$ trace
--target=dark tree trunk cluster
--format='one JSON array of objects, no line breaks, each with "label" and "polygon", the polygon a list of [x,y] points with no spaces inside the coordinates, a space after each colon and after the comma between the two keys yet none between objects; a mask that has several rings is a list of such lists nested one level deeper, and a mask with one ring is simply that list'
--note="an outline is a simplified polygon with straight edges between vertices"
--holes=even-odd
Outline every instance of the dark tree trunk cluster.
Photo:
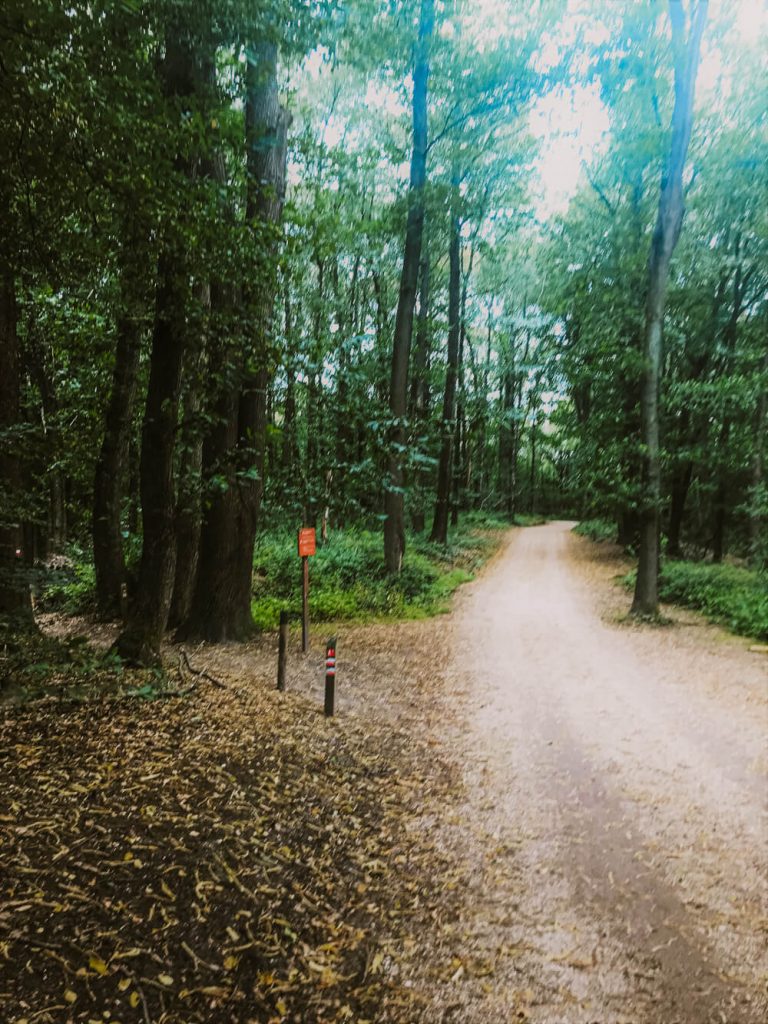
[{"label": "dark tree trunk cluster", "polygon": [[[237,287],[228,281],[203,282],[191,290],[184,227],[172,224],[166,231],[158,267],[155,312],[139,471],[143,542],[137,581],[131,592],[127,621],[115,647],[126,663],[146,665],[159,664],[161,640],[170,622],[181,637],[215,641],[246,638],[255,630],[251,612],[251,578],[254,546],[263,487],[268,389],[274,365],[272,326],[276,293],[276,257],[285,184],[287,113],[279,102],[277,88],[277,47],[262,43],[247,49],[245,143],[247,177],[245,218],[259,256],[256,288]],[[105,436],[97,471],[94,535],[102,614],[113,616],[118,611],[125,580],[121,538],[121,506],[131,406],[135,395],[140,334],[136,318],[127,312],[118,325],[117,352]],[[182,105],[213,88],[212,62],[171,41],[168,45],[163,76],[167,97]],[[178,156],[176,171],[189,180],[200,174],[223,187],[226,179],[221,156]],[[136,293],[134,280],[126,267],[127,311]],[[220,327],[216,339],[204,335],[200,325],[209,322]],[[212,392],[214,400],[203,417],[204,390]],[[245,337],[231,325],[245,322]],[[198,323],[190,314],[196,307]]]}]

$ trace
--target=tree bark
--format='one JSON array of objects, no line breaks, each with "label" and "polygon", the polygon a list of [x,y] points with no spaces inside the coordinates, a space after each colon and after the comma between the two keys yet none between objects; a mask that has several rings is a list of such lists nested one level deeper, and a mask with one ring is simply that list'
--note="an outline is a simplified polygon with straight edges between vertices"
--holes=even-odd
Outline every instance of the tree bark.
[{"label": "tree bark", "polygon": [[296,361],[297,355],[294,340],[290,285],[290,280],[286,271],[284,283],[284,310],[285,356],[284,363],[286,375],[286,390],[283,415],[283,430],[281,460],[281,466],[286,483],[290,481],[297,468],[298,462],[298,451],[296,431]]},{"label": "tree bark", "polygon": [[448,335],[446,378],[442,419],[442,439],[438,467],[436,502],[430,540],[442,544],[447,544],[452,471],[454,434],[456,423],[456,392],[460,342],[461,296],[460,262],[461,258],[461,227],[458,209],[458,173],[453,174],[453,195],[449,247]]},{"label": "tree bark", "polygon": [[511,519],[515,513],[515,495],[516,483],[514,470],[515,466],[514,447],[514,429],[513,418],[515,410],[515,381],[512,365],[512,345],[510,341],[506,355],[507,363],[502,373],[500,385],[500,410],[498,446],[498,471],[499,489],[501,493],[506,514]]},{"label": "tree bark", "polygon": [[307,430],[304,511],[304,525],[316,527],[320,504],[321,448],[322,427],[321,400],[322,387],[321,380],[323,357],[324,320],[325,312],[325,264],[321,254],[315,253],[315,261],[317,272],[317,288],[315,298],[313,320],[314,336],[310,347],[309,356],[306,410]]},{"label": "tree bark", "polygon": [[129,665],[157,666],[161,663],[160,648],[167,623],[173,586],[176,557],[174,459],[182,365],[185,342],[184,296],[180,291],[180,269],[184,256],[179,247],[166,241],[159,265],[159,279],[150,363],[150,373],[142,433],[140,468],[140,487],[143,533],[143,545],[136,590],[131,601],[127,623],[115,644],[116,651]]},{"label": "tree bark", "polygon": [[[139,476],[142,512],[143,542],[136,591],[130,604],[127,622],[114,647],[122,659],[132,665],[157,666],[161,664],[160,647],[167,624],[174,581],[176,557],[176,502],[174,466],[182,369],[187,339],[186,308],[188,296],[186,238],[177,225],[169,225],[166,229],[159,261],[149,380],[143,424]],[[165,61],[162,68],[164,93],[169,100],[182,103],[192,95],[199,83],[196,63],[189,43],[179,43],[180,34],[173,28],[168,31]],[[174,165],[182,177],[190,177],[192,171],[188,158],[179,155]]]},{"label": "tree bark", "polygon": [[531,456],[530,471],[530,480],[529,484],[530,492],[530,514],[534,516],[536,508],[536,448],[538,425],[538,410],[534,408],[530,431]]},{"label": "tree bark", "polygon": [[[422,258],[420,270],[419,303],[413,373],[411,389],[411,400],[410,415],[415,435],[415,443],[419,445],[428,420],[430,395],[429,383],[430,351],[429,312],[430,290],[430,264],[429,255],[426,251]],[[428,467],[422,465],[417,474],[416,502],[412,515],[412,524],[415,532],[420,533],[425,530],[424,493],[429,477]]]},{"label": "tree bark", "polygon": [[429,255],[426,251],[421,260],[419,284],[419,304],[417,320],[416,343],[414,354],[413,373],[411,384],[410,415],[414,420],[423,420],[428,416],[430,395],[429,389],[430,345],[429,322],[430,284],[430,262]]},{"label": "tree bark", "polygon": [[203,429],[202,418],[204,375],[207,354],[206,329],[210,318],[211,292],[210,285],[207,281],[196,286],[196,314],[199,325],[195,333],[194,342],[190,341],[190,349],[183,406],[181,441],[182,452],[179,464],[179,478],[176,529],[177,555],[172,600],[169,616],[169,626],[173,629],[185,622],[191,610],[197,576],[202,518]]},{"label": "tree bark", "polygon": [[750,563],[757,568],[764,567],[768,561],[768,538],[766,534],[766,519],[764,511],[766,503],[765,489],[765,463],[766,435],[768,431],[768,348],[767,348],[759,371],[762,378],[758,385],[758,398],[755,416],[755,436],[752,460],[751,499],[749,517]]},{"label": "tree bark", "polygon": [[[348,328],[354,324],[354,308],[350,309],[347,316],[341,291],[337,259],[333,266],[333,278],[337,313],[336,318],[338,330],[337,373],[335,408],[335,433],[336,437],[334,467],[335,480],[333,489],[335,494],[333,502],[339,526],[344,527],[349,498],[347,492],[347,470],[353,458],[354,431],[349,398],[349,345]],[[356,256],[353,267],[350,287],[351,305],[353,307],[359,269],[360,257]]]},{"label": "tree bark", "polygon": [[[726,524],[729,516],[729,482],[728,451],[733,417],[725,403],[717,449],[717,484],[714,502],[712,545],[713,562],[721,563],[725,553]],[[724,356],[721,373],[727,374],[731,370],[737,345],[739,317],[742,311],[745,287],[741,265],[737,263],[734,276],[733,303],[730,316],[724,332]],[[741,248],[740,236],[736,237],[735,256],[738,261]]]},{"label": "tree bark", "polygon": [[[221,368],[222,384],[213,428],[203,450],[209,479],[215,474],[221,484],[212,489],[202,527],[197,580],[189,616],[178,632],[183,637],[214,641],[247,639],[255,630],[251,610],[253,553],[263,490],[268,391],[274,359],[272,348],[272,323],[277,290],[276,255],[278,240],[276,227],[280,219],[285,189],[286,141],[289,117],[279,102],[277,87],[277,46],[271,42],[248,47],[246,77],[246,163],[248,175],[246,219],[260,240],[261,257],[256,284],[245,282],[243,300],[252,333],[245,357],[225,343]],[[231,289],[221,285],[212,292],[212,302],[228,310],[238,302]]]},{"label": "tree bark", "polygon": [[434,27],[434,0],[421,0],[419,35],[413,77],[413,147],[410,176],[409,202],[403,263],[393,343],[390,388],[390,410],[393,423],[390,438],[388,481],[385,493],[384,557],[387,572],[394,574],[400,571],[405,550],[403,449],[406,441],[406,427],[409,359],[424,223],[424,191],[426,179],[428,117],[427,106],[430,43]]},{"label": "tree bark", "polygon": [[21,545],[21,532],[17,504],[20,496],[21,474],[18,437],[13,437],[20,424],[20,381],[18,336],[17,329],[18,317],[14,275],[11,268],[0,260],[0,499],[0,622],[0,636],[6,636],[15,632],[28,632],[36,630],[24,560],[16,555]]},{"label": "tree bark", "polygon": [[126,236],[121,273],[121,309],[116,326],[117,338],[110,398],[106,409],[104,436],[95,469],[92,530],[98,614],[103,621],[117,618],[121,612],[121,594],[125,579],[125,569],[121,520],[121,510],[128,470],[130,433],[136,393],[141,342],[140,298],[143,274],[140,264],[146,252],[133,249],[138,241],[138,233],[130,229]]},{"label": "tree bark", "polygon": [[658,215],[653,235],[648,266],[644,346],[644,369],[641,388],[642,437],[644,449],[639,561],[632,613],[638,615],[658,615],[658,582],[660,558],[660,525],[661,473],[659,407],[664,313],[671,258],[680,235],[684,212],[683,173],[692,128],[694,91],[700,52],[700,44],[707,12],[708,0],[699,0],[692,12],[689,39],[685,41],[685,18],[681,0],[669,0],[674,66],[675,95],[670,146],[662,178]]},{"label": "tree bark", "polygon": [[673,478],[671,496],[670,513],[667,537],[667,553],[670,558],[681,558],[681,532],[684,519],[686,501],[693,475],[693,462],[689,459],[678,469]]},{"label": "tree bark", "polygon": [[457,526],[465,465],[466,432],[465,427],[463,402],[464,380],[464,357],[466,324],[465,317],[468,275],[465,275],[461,288],[460,313],[460,323],[456,381],[456,402],[455,427],[453,447],[450,521],[452,526]]}]

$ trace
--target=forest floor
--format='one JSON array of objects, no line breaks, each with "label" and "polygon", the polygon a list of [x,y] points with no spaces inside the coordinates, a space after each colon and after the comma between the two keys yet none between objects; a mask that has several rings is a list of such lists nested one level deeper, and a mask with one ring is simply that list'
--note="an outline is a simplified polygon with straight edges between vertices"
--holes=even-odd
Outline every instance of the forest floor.
[{"label": "forest floor", "polygon": [[[56,699],[0,709],[0,1018],[8,1024],[106,1020],[123,1024],[385,1022],[439,1024],[621,1024],[762,1024],[768,1012],[768,909],[765,870],[768,751],[768,660],[743,641],[677,608],[667,626],[637,626],[622,619],[629,599],[612,581],[624,566],[616,550],[573,535],[565,523],[510,531],[507,543],[478,579],[460,592],[451,615],[425,621],[339,627],[338,717],[322,717],[323,636],[317,630],[309,656],[291,648],[287,694],[275,693],[275,639],[188,650],[192,663],[228,685],[224,691],[203,680],[184,698],[63,703]],[[98,644],[109,644],[111,629],[58,617],[46,623],[56,633],[85,632]]]}]

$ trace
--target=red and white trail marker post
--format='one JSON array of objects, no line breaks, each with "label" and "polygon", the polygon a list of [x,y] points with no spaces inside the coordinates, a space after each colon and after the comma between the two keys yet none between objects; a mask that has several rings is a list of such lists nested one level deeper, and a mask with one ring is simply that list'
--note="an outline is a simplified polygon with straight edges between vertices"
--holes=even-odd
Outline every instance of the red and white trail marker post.
[{"label": "red and white trail marker post", "polygon": [[325,688],[325,698],[324,709],[326,717],[333,717],[335,710],[335,688],[336,666],[336,651],[337,641],[335,637],[327,640],[326,649]]},{"label": "red and white trail marker post", "polygon": [[308,558],[316,553],[316,534],[314,528],[301,528],[298,533],[298,553],[302,560],[303,575],[302,592],[302,649],[305,654],[309,647],[309,610],[308,601],[309,581]]}]

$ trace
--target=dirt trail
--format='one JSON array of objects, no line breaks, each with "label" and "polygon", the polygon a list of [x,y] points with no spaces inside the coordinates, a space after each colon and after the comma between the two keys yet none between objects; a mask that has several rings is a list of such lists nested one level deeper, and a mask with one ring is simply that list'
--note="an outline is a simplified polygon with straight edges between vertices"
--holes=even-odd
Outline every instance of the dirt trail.
[{"label": "dirt trail", "polygon": [[596,604],[607,589],[594,587],[595,564],[590,543],[572,534],[568,522],[515,531],[505,551],[459,601],[450,687],[465,723],[454,738],[464,762],[468,801],[444,840],[471,858],[472,913],[462,925],[478,962],[494,961],[496,974],[483,985],[483,997],[463,996],[458,978],[455,1003],[443,1003],[442,1020],[498,1022],[524,1019],[546,1024],[710,1024],[762,1024],[767,1018],[766,785],[768,722],[765,659],[708,627],[639,628],[612,622]]}]

